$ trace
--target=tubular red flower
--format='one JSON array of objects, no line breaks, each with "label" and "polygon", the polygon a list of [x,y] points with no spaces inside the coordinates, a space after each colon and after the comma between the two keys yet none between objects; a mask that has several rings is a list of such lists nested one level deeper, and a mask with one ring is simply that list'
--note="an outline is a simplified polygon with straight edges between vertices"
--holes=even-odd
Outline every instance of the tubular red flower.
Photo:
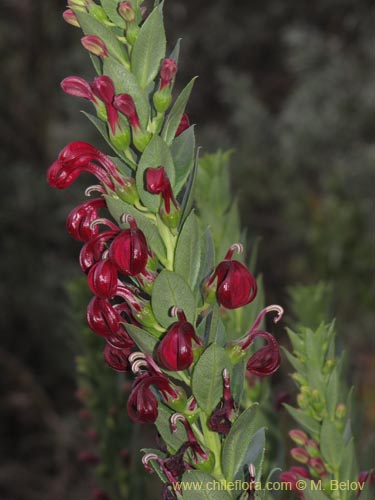
[{"label": "tubular red flower", "polygon": [[132,391],[129,397],[127,405],[128,414],[131,419],[137,423],[153,423],[156,421],[158,414],[158,402],[150,387],[152,385],[159,389],[164,396],[168,398],[167,396],[176,397],[177,395],[170,385],[169,380],[164,374],[156,375],[150,375],[146,372],[138,377],[133,385]]},{"label": "tubular red flower", "polygon": [[81,42],[83,47],[89,52],[99,57],[108,57],[109,53],[107,48],[105,44],[101,38],[95,35],[88,35],[81,38]]},{"label": "tubular red flower", "polygon": [[136,222],[131,216],[127,219],[131,227],[124,230],[115,238],[110,247],[109,252],[110,258],[117,267],[119,271],[129,276],[135,276],[145,271],[148,259],[148,250],[146,238],[141,230],[137,226]]},{"label": "tubular red flower", "polygon": [[172,434],[177,431],[177,422],[181,422],[185,429],[188,439],[187,444],[191,450],[193,454],[195,463],[197,463],[201,460],[206,461],[210,459],[209,453],[207,453],[201,446],[196,438],[192,428],[188,421],[184,415],[178,413],[174,413],[170,418]]},{"label": "tubular red flower", "polygon": [[92,266],[102,258],[103,253],[107,248],[107,246],[112,239],[119,233],[119,229],[116,230],[112,229],[112,230],[103,232],[96,235],[84,244],[80,252],[79,261],[82,271],[86,273]]},{"label": "tubular red flower", "polygon": [[82,98],[92,102],[97,102],[91,88],[91,85],[82,78],[78,76],[69,76],[60,83],[61,87],[65,93],[77,97],[82,97]]},{"label": "tubular red flower", "polygon": [[160,86],[160,90],[161,90],[165,87],[170,85],[175,76],[177,72],[177,64],[175,60],[173,59],[167,59],[167,58],[163,60],[160,71],[161,82]]},{"label": "tubular red flower", "polygon": [[167,174],[164,167],[162,166],[155,168],[148,168],[145,173],[146,188],[149,193],[154,194],[161,194],[164,201],[166,214],[170,214],[170,205],[171,201],[177,209],[178,205],[174,198],[170,182]]},{"label": "tubular red flower", "polygon": [[187,114],[183,114],[183,115],[180,122],[176,132],[175,137],[177,137],[190,127],[190,123],[189,118]]},{"label": "tubular red flower", "polygon": [[260,377],[269,376],[276,372],[280,365],[280,355],[278,343],[274,337],[268,332],[259,330],[252,333],[250,344],[257,338],[262,338],[266,340],[266,345],[255,352],[250,358],[247,363],[247,372]]},{"label": "tubular red flower", "polygon": [[99,229],[97,225],[91,226],[94,221],[98,218],[98,212],[100,208],[104,208],[106,205],[104,198],[96,198],[83,203],[74,208],[67,217],[66,225],[68,233],[75,239],[79,241],[88,241],[96,235],[97,235]]},{"label": "tubular red flower", "polygon": [[105,347],[103,355],[105,361],[108,365],[110,367],[116,371],[121,372],[128,371],[129,365],[128,359],[131,349],[118,349],[108,344]]},{"label": "tubular red flower", "polygon": [[228,252],[224,261],[218,264],[214,273],[207,283],[208,287],[217,277],[217,288],[216,293],[218,302],[224,307],[228,309],[236,309],[244,306],[253,301],[257,293],[257,287],[256,280],[247,268],[240,262],[232,259],[233,252],[239,245],[233,245]]},{"label": "tubular red flower", "polygon": [[123,328],[121,324],[123,320],[118,311],[112,306],[108,300],[97,297],[94,297],[90,302],[87,309],[87,321],[89,326],[93,331],[94,333],[107,338],[115,335],[119,335]]},{"label": "tubular red flower", "polygon": [[193,340],[199,345],[201,345],[201,341],[196,335],[193,325],[187,321],[185,314],[180,310],[178,313],[179,320],[171,326],[159,344],[157,350],[158,359],[162,367],[171,371],[177,371],[184,370],[190,367],[194,359],[194,355],[192,345]]},{"label": "tubular red flower", "polygon": [[92,292],[97,296],[104,299],[110,299],[115,296],[118,284],[117,285],[118,279],[117,269],[109,259],[102,259],[91,267],[88,274],[88,284]]},{"label": "tubular red flower", "polygon": [[126,116],[132,128],[137,129],[135,130],[141,129],[140,121],[137,112],[135,104],[133,98],[128,94],[121,94],[114,97],[113,104],[116,109]]},{"label": "tubular red flower", "polygon": [[93,92],[98,98],[102,100],[105,105],[108,119],[113,135],[116,131],[116,128],[119,124],[119,120],[117,111],[114,106],[115,91],[115,87],[113,81],[109,77],[104,75],[105,76],[100,76],[95,79],[91,86]]},{"label": "tubular red flower", "polygon": [[208,425],[210,429],[221,434],[226,435],[228,434],[231,428],[231,415],[234,408],[234,401],[231,394],[229,373],[227,369],[224,369],[223,374],[224,391],[222,400],[218,408],[214,411],[209,420]]}]

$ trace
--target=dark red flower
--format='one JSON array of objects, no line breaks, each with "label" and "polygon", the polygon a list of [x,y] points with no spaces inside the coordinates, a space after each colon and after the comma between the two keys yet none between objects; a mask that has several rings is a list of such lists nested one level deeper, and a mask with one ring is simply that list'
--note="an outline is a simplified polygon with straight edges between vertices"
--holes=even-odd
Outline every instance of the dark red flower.
[{"label": "dark red flower", "polygon": [[276,372],[280,365],[280,357],[279,346],[275,338],[268,332],[259,330],[252,333],[252,342],[258,338],[262,338],[266,340],[266,345],[257,350],[250,358],[247,363],[247,371],[252,374],[260,377],[269,376]]},{"label": "dark red flower", "polygon": [[161,90],[165,87],[170,85],[175,76],[177,72],[177,64],[175,60],[173,59],[166,59],[168,58],[164,59],[161,66],[160,75],[161,79],[160,90]]},{"label": "dark red flower", "polygon": [[110,258],[117,267],[119,271],[129,276],[135,276],[143,272],[144,272],[148,259],[148,248],[146,239],[142,231],[138,227],[133,217],[127,217],[127,221],[130,225],[130,228],[123,230],[113,241],[110,247],[109,252]]},{"label": "dark red flower", "polygon": [[167,174],[164,167],[162,166],[155,168],[148,168],[145,173],[146,190],[150,193],[156,195],[160,193],[164,201],[166,214],[170,214],[170,209],[171,201],[177,209],[178,205],[174,198],[170,182]]},{"label": "dark red flower", "polygon": [[66,225],[68,233],[75,239],[79,241],[87,241],[97,235],[99,229],[97,225],[91,226],[94,221],[98,218],[98,212],[100,208],[104,208],[106,205],[104,198],[96,198],[83,203],[74,208],[67,217]]},{"label": "dark red flower", "polygon": [[84,244],[80,252],[79,260],[82,271],[86,273],[92,266],[102,258],[103,253],[107,248],[110,241],[119,233],[119,229],[114,229],[97,234]]},{"label": "dark red flower", "polygon": [[205,286],[209,287],[217,277],[217,286],[216,293],[218,302],[224,307],[228,309],[234,309],[242,307],[253,301],[257,293],[257,287],[256,280],[247,268],[241,262],[231,259],[235,249],[242,249],[242,246],[236,244],[231,247],[226,256],[224,261],[218,264],[214,273]]},{"label": "dark red flower", "polygon": [[109,337],[119,335],[123,330],[122,323],[123,319],[115,307],[111,305],[109,301],[95,296],[89,303],[87,311],[87,321],[89,326],[95,333],[104,337]]},{"label": "dark red flower", "polygon": [[127,408],[129,416],[134,422],[143,424],[146,423],[153,423],[156,421],[158,414],[158,401],[155,395],[152,391],[150,387],[153,386],[159,390],[168,398],[168,396],[175,398],[179,396],[177,394],[170,385],[169,380],[164,374],[154,374],[144,373],[137,378],[134,383],[127,404]]},{"label": "dark red flower", "polygon": [[93,500],[110,500],[110,498],[103,490],[95,489],[92,492],[92,494]]},{"label": "dark red flower", "polygon": [[131,354],[131,349],[118,349],[108,344],[105,347],[103,355],[105,361],[108,365],[110,367],[116,371],[121,372],[126,372],[129,368],[129,363],[128,359],[130,352]]},{"label": "dark red flower", "polygon": [[133,98],[128,94],[121,94],[114,97],[113,104],[115,109],[119,111],[126,116],[132,128],[137,130],[141,129],[140,121]]},{"label": "dark red flower", "polygon": [[92,292],[97,296],[104,299],[112,299],[116,293],[118,282],[118,278],[117,269],[113,263],[108,259],[102,259],[91,267],[88,276],[88,284]]},{"label": "dark red flower", "polygon": [[199,345],[201,345],[201,341],[196,335],[193,325],[187,321],[186,317],[182,310],[178,310],[178,321],[171,326],[159,344],[157,350],[158,359],[162,367],[171,371],[177,371],[184,370],[190,367],[194,360],[194,354],[192,344],[193,340]]},{"label": "dark red flower", "polygon": [[288,471],[284,472],[280,474],[280,482],[285,483],[288,489],[290,489],[296,492],[300,498],[304,498],[302,490],[297,487],[297,482],[300,478],[300,477],[308,479],[312,478],[307,471],[302,467],[293,467]]},{"label": "dark red flower", "polygon": [[223,374],[223,380],[224,386],[223,397],[221,402],[218,408],[214,411],[209,420],[208,425],[210,429],[221,434],[226,435],[229,433],[232,424],[231,419],[231,415],[234,408],[234,401],[231,394],[229,373],[227,369],[224,369]]},{"label": "dark red flower", "polygon": [[76,97],[80,97],[95,103],[96,99],[93,93],[92,89],[90,85],[87,81],[79,77],[71,76],[64,79],[61,83],[61,87],[64,92],[68,94]]},{"label": "dark red flower", "polygon": [[100,76],[95,79],[91,86],[94,93],[105,105],[107,114],[108,121],[112,132],[114,135],[116,132],[116,128],[119,124],[119,120],[117,111],[114,106],[115,91],[115,87],[113,81],[109,77],[104,75],[105,76]]},{"label": "dark red flower", "polygon": [[175,135],[177,137],[190,127],[190,123],[189,118],[187,114],[183,114]]}]

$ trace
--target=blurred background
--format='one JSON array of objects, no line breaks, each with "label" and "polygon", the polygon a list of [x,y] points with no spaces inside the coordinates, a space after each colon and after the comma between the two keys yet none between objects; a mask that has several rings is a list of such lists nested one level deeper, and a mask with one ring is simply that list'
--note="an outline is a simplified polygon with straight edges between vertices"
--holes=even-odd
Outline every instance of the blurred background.
[{"label": "blurred background", "polygon": [[[198,126],[198,136],[204,152],[234,148],[231,164],[232,188],[240,203],[242,222],[251,238],[261,237],[258,268],[264,275],[267,303],[276,302],[288,308],[288,287],[293,284],[313,284],[321,280],[332,283],[332,317],[336,316],[339,346],[348,351],[348,382],[357,386],[359,442],[365,444],[375,425],[374,282],[374,189],[375,181],[373,41],[374,11],[370,0],[234,0],[166,0],[165,11],[167,32],[171,47],[180,36],[183,40],[178,84],[182,87],[192,75],[200,75],[187,111]],[[67,75],[94,76],[87,55],[79,43],[80,32],[62,21],[65,0],[0,0],[1,92],[0,96],[1,224],[2,229],[0,269],[1,327],[0,360],[0,499],[5,500],[72,500],[89,498],[90,480],[88,469],[75,459],[85,437],[78,419],[74,361],[78,348],[66,289],[67,283],[81,276],[77,261],[80,246],[65,233],[65,216],[82,198],[82,184],[61,193],[50,189],[45,180],[46,169],[66,143],[79,139],[101,144],[97,134],[80,112],[82,103],[63,94],[58,83]]]}]

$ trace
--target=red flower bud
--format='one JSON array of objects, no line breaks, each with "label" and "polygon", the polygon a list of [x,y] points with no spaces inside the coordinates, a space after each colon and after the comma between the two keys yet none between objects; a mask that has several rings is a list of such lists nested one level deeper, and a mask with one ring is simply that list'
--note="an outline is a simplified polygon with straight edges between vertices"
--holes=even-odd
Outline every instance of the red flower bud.
[{"label": "red flower bud", "polygon": [[92,224],[98,217],[98,210],[106,206],[105,200],[101,197],[96,199],[90,200],[79,205],[71,211],[67,218],[66,225],[68,233],[75,239],[79,241],[87,241],[97,235],[99,229],[97,225],[92,226]]},{"label": "red flower bud", "polygon": [[165,87],[170,85],[175,76],[177,72],[177,64],[175,60],[173,59],[164,59],[161,66],[160,75],[161,79],[160,90],[161,90]]},{"label": "red flower bud", "polygon": [[63,14],[63,18],[65,21],[67,23],[71,25],[76,27],[80,27],[80,25],[77,17],[74,12],[70,9],[66,9]]},{"label": "red flower bud", "polygon": [[116,96],[115,97],[113,103],[114,107],[119,111],[126,116],[132,128],[137,129],[141,129],[141,127],[135,104],[133,98],[128,94],[121,94]]},{"label": "red flower bud", "polygon": [[112,133],[115,134],[116,132],[116,128],[119,123],[118,113],[113,104],[115,96],[115,87],[113,81],[106,75],[97,77],[91,85],[93,93],[100,99],[104,102],[106,109],[108,121],[111,128]]},{"label": "red flower bud", "polygon": [[300,446],[305,446],[308,440],[308,435],[307,437],[306,433],[301,430],[297,429],[294,429],[289,432],[289,434],[290,438],[297,444]]},{"label": "red flower bud", "polygon": [[197,337],[193,326],[191,323],[187,322],[185,314],[179,309],[178,316],[179,320],[172,325],[159,344],[157,350],[158,359],[162,367],[171,371],[177,371],[184,370],[190,367],[194,360],[194,355],[192,345],[193,340],[199,345],[201,345],[201,340]]},{"label": "red flower bud", "polygon": [[309,463],[310,467],[318,474],[323,477],[327,474],[326,469],[324,463],[321,458],[312,457],[314,458],[310,458]]},{"label": "red flower bud", "polygon": [[136,17],[135,14],[134,10],[130,2],[129,1],[120,2],[118,6],[118,11],[121,17],[127,22],[134,22]]},{"label": "red flower bud", "polygon": [[190,123],[189,118],[187,114],[183,114],[179,125],[176,132],[175,137],[177,137],[190,127]]},{"label": "red flower bud", "polygon": [[88,276],[88,284],[92,292],[97,296],[104,299],[108,299],[113,298],[116,293],[118,279],[117,270],[113,263],[109,259],[105,259],[98,262],[91,267]]},{"label": "red flower bud", "polygon": [[90,53],[99,57],[108,57],[109,53],[105,44],[99,36],[93,35],[90,35],[82,37],[81,42],[83,47]]},{"label": "red flower bud", "polygon": [[218,264],[214,273],[207,283],[207,287],[217,278],[217,289],[216,293],[218,302],[224,307],[228,309],[235,309],[246,305],[253,301],[257,293],[257,287],[255,278],[243,264],[235,260],[231,260],[234,250],[242,247],[236,244],[231,247],[226,256],[224,261]]},{"label": "red flower bud", "polygon": [[148,249],[146,239],[142,231],[138,228],[134,218],[128,216],[126,221],[130,223],[130,228],[123,230],[113,241],[109,250],[109,254],[110,258],[121,272],[129,276],[135,276],[143,272],[144,272],[148,259]]},{"label": "red flower bud", "polygon": [[177,209],[178,205],[174,198],[170,182],[167,174],[164,167],[161,166],[157,168],[148,168],[145,173],[146,188],[149,193],[157,195],[157,194],[161,194],[164,201],[165,208],[165,212],[169,215],[171,207],[171,201]]},{"label": "red flower bud", "polygon": [[85,80],[79,77],[71,76],[64,79],[61,83],[61,87],[64,92],[68,94],[76,97],[80,97],[88,100],[92,102],[96,102],[96,100],[91,87],[89,83]]},{"label": "red flower bud", "polygon": [[297,461],[301,463],[306,464],[309,462],[310,458],[309,454],[302,448],[292,448],[290,452],[292,457]]},{"label": "red flower bud", "polygon": [[112,345],[106,344],[105,348],[103,353],[105,362],[114,370],[120,372],[126,372],[129,368],[129,364],[128,359],[130,352],[131,354],[131,349],[118,349],[111,346]]}]

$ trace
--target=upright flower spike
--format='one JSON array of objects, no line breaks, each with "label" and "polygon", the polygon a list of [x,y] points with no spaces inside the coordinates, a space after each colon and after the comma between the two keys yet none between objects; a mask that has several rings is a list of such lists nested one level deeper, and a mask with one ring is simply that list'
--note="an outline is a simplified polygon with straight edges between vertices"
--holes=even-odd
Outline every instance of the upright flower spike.
[{"label": "upright flower spike", "polygon": [[191,366],[194,360],[194,353],[192,345],[193,340],[198,346],[202,345],[201,341],[196,335],[194,327],[191,323],[188,322],[184,313],[181,309],[177,309],[176,313],[179,320],[172,325],[159,344],[157,350],[157,356],[162,367],[171,371],[179,371],[187,369]]},{"label": "upright flower spike", "polygon": [[135,276],[144,272],[148,259],[148,248],[146,239],[143,233],[137,226],[135,219],[131,216],[126,216],[125,220],[130,226],[130,228],[124,230],[115,238],[110,247],[109,252],[110,259],[115,264],[119,271],[129,276]]},{"label": "upright flower spike", "polygon": [[88,35],[81,38],[82,45],[87,51],[96,56],[104,58],[109,56],[108,50],[105,44],[101,38],[95,35]]},{"label": "upright flower spike", "polygon": [[215,271],[206,284],[204,288],[208,289],[217,277],[216,296],[219,304],[228,309],[236,309],[244,306],[253,301],[257,293],[257,287],[256,280],[247,268],[240,262],[232,259],[234,251],[242,252],[242,245],[238,244],[233,244],[225,256],[225,260],[218,264]]}]

